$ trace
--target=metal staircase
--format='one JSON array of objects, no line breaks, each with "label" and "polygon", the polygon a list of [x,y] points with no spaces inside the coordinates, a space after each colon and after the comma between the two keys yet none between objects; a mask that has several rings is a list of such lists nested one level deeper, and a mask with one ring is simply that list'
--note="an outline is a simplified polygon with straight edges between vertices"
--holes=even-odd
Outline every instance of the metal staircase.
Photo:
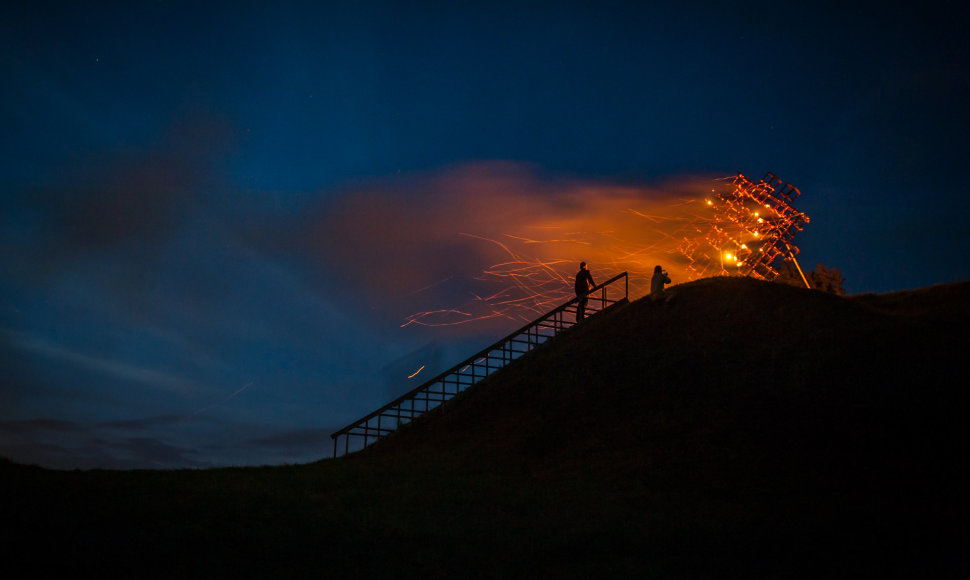
[{"label": "metal staircase", "polygon": [[[343,438],[343,455],[350,453],[350,438],[362,438],[363,448],[386,436],[400,427],[444,403],[504,366],[575,324],[577,297],[551,311],[382,407],[331,434],[334,444],[334,458],[338,455],[339,444]],[[600,312],[628,300],[628,274],[624,272],[591,289],[586,307],[587,316]]]}]

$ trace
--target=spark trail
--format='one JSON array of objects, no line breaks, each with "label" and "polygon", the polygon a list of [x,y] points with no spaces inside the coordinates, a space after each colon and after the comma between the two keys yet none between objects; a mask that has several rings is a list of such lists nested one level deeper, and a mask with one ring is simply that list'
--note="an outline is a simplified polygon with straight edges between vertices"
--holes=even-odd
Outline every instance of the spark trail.
[{"label": "spark trail", "polygon": [[247,389],[254,384],[254,381],[251,381],[228,396],[223,400],[215,404],[204,407],[197,410],[192,413],[192,417],[198,415],[214,407],[220,406],[225,404]]},{"label": "spark trail", "polygon": [[809,219],[789,205],[799,191],[769,173],[760,183],[753,183],[742,175],[716,179],[710,193],[701,198],[697,189],[675,195],[641,195],[635,190],[584,191],[574,213],[560,212],[538,223],[520,223],[517,228],[491,236],[466,232],[459,235],[498,248],[505,259],[484,267],[475,279],[483,290],[473,292],[469,301],[457,307],[425,311],[408,316],[402,325],[447,326],[473,324],[498,318],[526,322],[572,298],[572,280],[580,261],[588,262],[597,282],[626,270],[629,274],[631,300],[647,294],[654,265],[663,265],[676,283],[719,275],[747,275],[772,280],[777,274],[777,262],[782,259],[793,259],[798,250],[790,241]]}]

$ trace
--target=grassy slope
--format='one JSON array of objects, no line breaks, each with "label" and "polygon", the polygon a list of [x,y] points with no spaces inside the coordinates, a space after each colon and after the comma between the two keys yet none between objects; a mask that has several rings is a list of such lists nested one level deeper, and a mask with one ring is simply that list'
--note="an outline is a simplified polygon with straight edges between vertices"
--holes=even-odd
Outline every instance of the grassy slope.
[{"label": "grassy slope", "polygon": [[58,472],[1,464],[5,528],[18,534],[9,553],[22,555],[28,545],[50,546],[55,557],[28,564],[36,570],[55,564],[157,573],[335,575],[394,573],[428,576],[564,575],[568,577],[716,574],[740,571],[786,576],[837,573],[967,572],[967,477],[959,472],[967,456],[967,396],[959,382],[970,314],[970,283],[895,294],[846,298],[744,279],[712,279],[678,286],[667,305],[639,301],[587,321],[422,420],[355,456],[303,466],[166,472]]}]

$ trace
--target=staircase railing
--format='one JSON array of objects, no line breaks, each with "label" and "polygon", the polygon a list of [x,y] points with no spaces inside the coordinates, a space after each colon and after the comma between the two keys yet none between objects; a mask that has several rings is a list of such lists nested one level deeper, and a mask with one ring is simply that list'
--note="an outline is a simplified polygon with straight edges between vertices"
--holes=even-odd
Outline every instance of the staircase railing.
[{"label": "staircase railing", "polygon": [[[391,402],[331,434],[334,444],[334,457],[337,457],[339,441],[343,438],[344,446],[343,454],[350,453],[350,441],[352,437],[363,438],[363,448],[386,436],[398,428],[444,403],[504,366],[575,324],[575,315],[580,298],[576,297],[524,326]],[[629,288],[627,272],[623,272],[592,289],[587,297],[586,314],[591,315],[627,301]],[[619,280],[623,280],[621,298],[619,294]],[[573,314],[572,320],[567,319],[567,314]]]}]

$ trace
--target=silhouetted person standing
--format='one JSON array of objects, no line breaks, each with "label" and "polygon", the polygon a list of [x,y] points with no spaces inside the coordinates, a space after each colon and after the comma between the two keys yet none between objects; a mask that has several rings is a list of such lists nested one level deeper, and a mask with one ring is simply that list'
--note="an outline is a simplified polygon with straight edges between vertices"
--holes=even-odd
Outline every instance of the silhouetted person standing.
[{"label": "silhouetted person standing", "polygon": [[581,262],[579,271],[576,275],[575,282],[575,292],[579,299],[577,307],[576,323],[582,321],[585,317],[585,308],[588,301],[588,295],[590,290],[595,287],[595,283],[589,271],[585,262]]},{"label": "silhouetted person standing", "polygon": [[650,295],[653,302],[661,302],[664,298],[664,285],[672,283],[665,270],[664,271],[660,265],[655,266],[655,267],[651,282],[651,293]]}]

